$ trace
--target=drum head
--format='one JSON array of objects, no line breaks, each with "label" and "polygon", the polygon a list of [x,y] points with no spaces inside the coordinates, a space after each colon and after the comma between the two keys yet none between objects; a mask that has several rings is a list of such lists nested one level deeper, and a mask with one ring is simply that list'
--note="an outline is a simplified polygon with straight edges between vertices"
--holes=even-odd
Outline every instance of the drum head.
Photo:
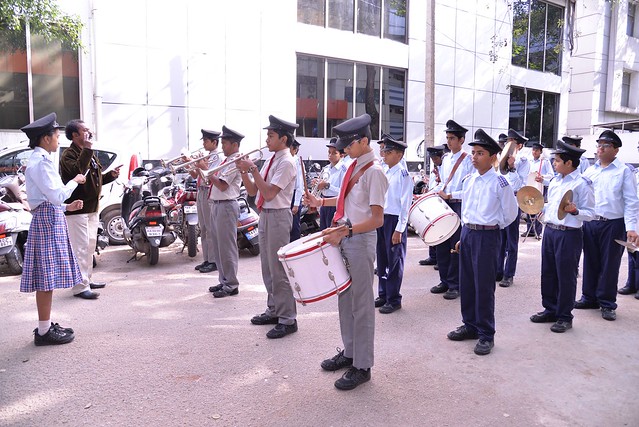
[{"label": "drum head", "polygon": [[426,245],[433,246],[437,245],[445,241],[453,235],[460,225],[459,217],[453,212],[452,213],[445,215],[439,217],[427,226],[420,236]]}]

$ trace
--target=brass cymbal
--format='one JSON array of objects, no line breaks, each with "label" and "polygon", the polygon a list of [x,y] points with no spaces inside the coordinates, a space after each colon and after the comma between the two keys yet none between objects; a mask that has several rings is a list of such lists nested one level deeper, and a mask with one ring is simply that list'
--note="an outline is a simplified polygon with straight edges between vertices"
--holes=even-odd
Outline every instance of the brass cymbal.
[{"label": "brass cymbal", "polygon": [[561,199],[557,213],[558,219],[562,220],[566,217],[567,213],[564,209],[568,204],[572,202],[573,197],[573,193],[572,190],[568,190]]},{"label": "brass cymbal", "polygon": [[520,209],[524,212],[531,215],[535,215],[542,211],[544,204],[543,194],[536,188],[531,186],[523,186],[517,193],[517,201]]},{"label": "brass cymbal", "polygon": [[508,157],[515,155],[517,149],[517,145],[515,141],[508,141],[502,151],[502,155],[499,161],[499,165],[498,169],[502,175],[506,175],[508,172]]},{"label": "brass cymbal", "polygon": [[615,239],[615,242],[627,248],[629,252],[633,253],[639,249],[635,244],[625,241],[617,239]]}]

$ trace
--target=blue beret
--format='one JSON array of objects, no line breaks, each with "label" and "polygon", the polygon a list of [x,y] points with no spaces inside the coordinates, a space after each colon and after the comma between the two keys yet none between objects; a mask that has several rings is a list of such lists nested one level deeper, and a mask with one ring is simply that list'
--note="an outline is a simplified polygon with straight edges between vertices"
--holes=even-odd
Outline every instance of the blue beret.
[{"label": "blue beret", "polygon": [[222,129],[222,133],[219,138],[226,139],[230,139],[239,142],[244,138],[244,135],[225,126],[223,126]]},{"label": "blue beret", "polygon": [[369,126],[371,122],[371,117],[367,114],[363,114],[363,115],[349,119],[333,127],[332,131],[338,138],[336,148],[343,149],[347,146],[354,140],[366,135],[370,130]]},{"label": "blue beret", "polygon": [[465,134],[468,130],[454,121],[449,119],[446,123],[446,127],[445,132],[448,133],[463,133]]},{"label": "blue beret", "polygon": [[487,150],[491,155],[498,153],[502,151],[502,149],[496,141],[486,133],[483,129],[478,128],[474,135],[474,141],[469,143],[470,146],[479,146]]},{"label": "blue beret", "polygon": [[597,140],[597,142],[602,141],[611,143],[617,148],[622,146],[622,142],[618,135],[611,130],[604,130],[601,134]]},{"label": "blue beret", "polygon": [[64,129],[64,126],[59,125],[57,122],[57,117],[56,113],[51,113],[47,115],[21,128],[21,129],[27,136],[30,140],[34,140],[43,135],[54,129]]},{"label": "blue beret", "polygon": [[520,133],[512,129],[509,129],[508,132],[507,137],[510,139],[514,139],[516,140],[518,144],[524,144],[529,139],[525,137]]},{"label": "blue beret", "polygon": [[278,118],[272,115],[269,115],[269,126],[263,128],[263,129],[274,130],[280,130],[285,132],[292,133],[297,129],[299,125],[295,123],[288,122]]}]

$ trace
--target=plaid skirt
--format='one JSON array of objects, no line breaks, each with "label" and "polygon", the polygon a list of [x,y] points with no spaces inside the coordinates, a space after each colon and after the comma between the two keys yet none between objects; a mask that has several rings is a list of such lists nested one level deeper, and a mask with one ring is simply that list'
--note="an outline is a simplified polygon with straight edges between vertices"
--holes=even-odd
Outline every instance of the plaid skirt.
[{"label": "plaid skirt", "polygon": [[20,287],[20,292],[50,291],[60,288],[68,288],[83,282],[77,260],[73,252],[69,241],[67,223],[62,207],[53,205],[49,202],[44,202],[34,210],[25,248],[23,270]]}]

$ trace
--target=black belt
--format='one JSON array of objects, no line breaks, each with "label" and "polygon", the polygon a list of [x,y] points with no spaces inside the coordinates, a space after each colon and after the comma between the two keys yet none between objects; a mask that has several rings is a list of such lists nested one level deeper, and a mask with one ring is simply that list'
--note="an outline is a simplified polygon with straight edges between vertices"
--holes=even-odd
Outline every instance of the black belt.
[{"label": "black belt", "polygon": [[563,231],[578,230],[581,228],[579,227],[571,227],[562,225],[558,225],[551,223],[546,223],[546,227],[548,227],[552,229]]},{"label": "black belt", "polygon": [[496,225],[488,225],[468,224],[464,224],[465,227],[472,230],[486,231],[491,230],[498,230],[500,226]]},{"label": "black belt", "polygon": [[448,199],[447,201],[450,203],[461,203],[462,201],[462,199]]},{"label": "black belt", "polygon": [[213,200],[211,201],[215,204],[224,203],[233,202],[237,200],[235,199],[227,199],[223,200]]},{"label": "black belt", "polygon": [[601,216],[595,216],[594,220],[597,221],[609,221],[612,220]]}]

